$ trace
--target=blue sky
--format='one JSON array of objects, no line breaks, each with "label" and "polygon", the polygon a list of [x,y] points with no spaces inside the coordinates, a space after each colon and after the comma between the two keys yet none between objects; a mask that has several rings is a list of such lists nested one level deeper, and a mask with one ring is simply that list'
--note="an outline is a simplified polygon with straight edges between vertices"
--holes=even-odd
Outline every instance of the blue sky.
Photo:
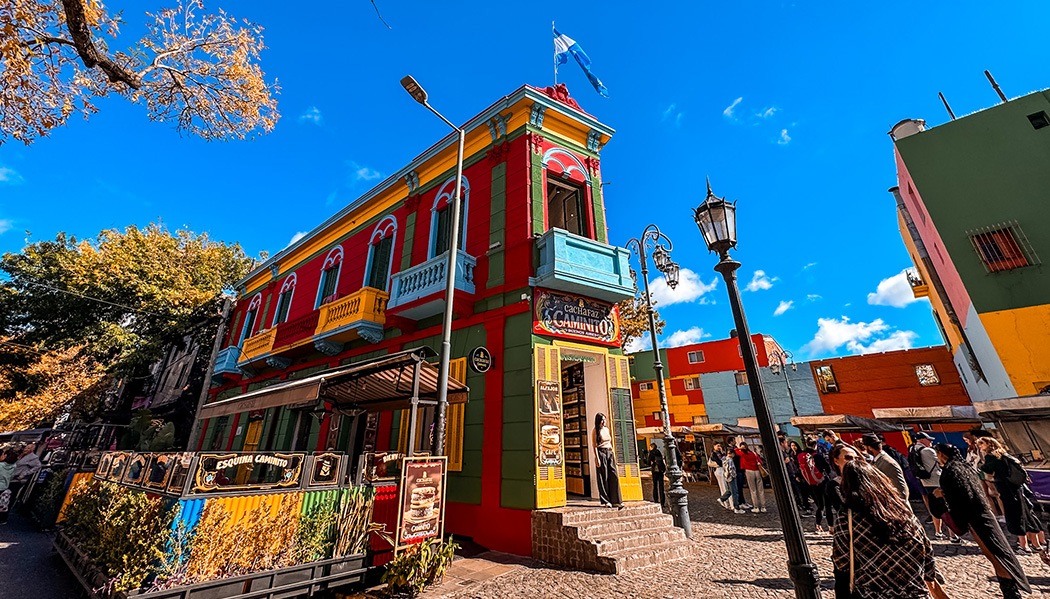
[{"label": "blue sky", "polygon": [[[612,97],[599,98],[574,63],[562,67],[560,78],[585,109],[618,131],[602,154],[611,241],[621,244],[654,221],[676,242],[673,255],[686,271],[678,291],[661,293],[668,344],[725,337],[733,325],[724,289],[689,213],[703,198],[708,175],[717,194],[739,201],[740,277],[751,331],[773,335],[799,359],[942,343],[926,302],[912,299],[900,272],[910,264],[898,232],[890,188],[896,179],[889,128],[903,118],[925,118],[932,126],[948,119],[936,93],[942,91],[960,117],[997,102],[982,72],[989,68],[1010,98],[1046,87],[1047,66],[1040,3],[926,2],[741,2],[504,4],[487,2],[377,2],[391,30],[378,21],[369,2],[326,3],[322,12],[294,12],[288,3],[233,1],[207,3],[265,26],[264,71],[280,80],[282,119],[273,133],[253,142],[211,143],[178,135],[170,126],[149,122],[143,108],[110,98],[88,122],[77,120],[30,147],[11,142],[0,146],[0,251],[18,251],[28,229],[37,240],[61,230],[83,237],[108,228],[157,220],[242,243],[248,252],[277,251],[404,164],[446,133],[444,125],[408,98],[397,81],[410,72],[427,88],[434,106],[460,123],[524,83],[541,86],[553,83],[551,21],[586,50]],[[123,9],[127,24],[116,47],[131,44],[154,3],[110,2],[111,9]]]}]

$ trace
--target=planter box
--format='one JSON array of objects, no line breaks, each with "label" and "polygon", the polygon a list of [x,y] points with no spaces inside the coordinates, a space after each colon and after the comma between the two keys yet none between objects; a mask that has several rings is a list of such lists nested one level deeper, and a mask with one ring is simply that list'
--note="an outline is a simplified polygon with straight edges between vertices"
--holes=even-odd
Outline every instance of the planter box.
[{"label": "planter box", "polygon": [[65,533],[61,532],[55,538],[54,547],[92,599],[287,599],[310,596],[319,591],[364,581],[366,571],[364,554],[316,561],[279,569],[182,586],[151,592],[136,591],[115,593],[96,593],[95,589],[101,588],[107,580],[98,569]]}]

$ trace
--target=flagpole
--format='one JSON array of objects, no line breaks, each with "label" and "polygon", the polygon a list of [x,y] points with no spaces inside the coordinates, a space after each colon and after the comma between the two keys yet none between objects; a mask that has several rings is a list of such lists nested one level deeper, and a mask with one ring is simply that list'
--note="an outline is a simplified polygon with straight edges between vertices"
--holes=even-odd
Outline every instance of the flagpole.
[{"label": "flagpole", "polygon": [[554,62],[554,84],[557,85],[558,66],[557,55],[557,46],[556,41],[554,36],[555,28],[555,21],[552,20],[552,42],[554,45],[554,54],[553,58]]}]

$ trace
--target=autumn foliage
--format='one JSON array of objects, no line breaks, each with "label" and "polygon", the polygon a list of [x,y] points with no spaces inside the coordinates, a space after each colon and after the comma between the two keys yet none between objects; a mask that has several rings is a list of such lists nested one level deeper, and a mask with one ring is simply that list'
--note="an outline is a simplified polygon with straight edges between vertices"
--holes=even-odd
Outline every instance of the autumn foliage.
[{"label": "autumn foliage", "polygon": [[276,107],[277,83],[265,81],[259,57],[264,48],[260,25],[238,21],[220,10],[215,14],[204,14],[201,0],[178,1],[174,7],[147,14],[146,34],[124,50],[117,50],[121,19],[96,0],[0,0],[0,144],[10,138],[29,144],[79,114],[86,118],[97,110],[98,99],[116,94],[143,106],[152,120],[171,123],[179,130],[211,140],[243,139],[254,132],[270,132],[279,117]]}]

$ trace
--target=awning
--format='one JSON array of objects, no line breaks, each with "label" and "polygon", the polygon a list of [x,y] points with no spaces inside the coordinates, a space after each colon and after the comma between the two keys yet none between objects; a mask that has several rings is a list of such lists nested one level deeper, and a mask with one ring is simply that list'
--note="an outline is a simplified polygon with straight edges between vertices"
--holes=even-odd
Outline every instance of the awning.
[{"label": "awning", "polygon": [[981,418],[974,406],[950,405],[943,406],[913,407],[874,409],[872,411],[876,419],[901,424],[915,423],[934,424],[960,424],[981,423]]},{"label": "awning", "polygon": [[[663,427],[642,427],[636,429],[636,435],[640,437],[651,438],[663,438],[665,434]],[[671,427],[672,434],[679,435],[692,434],[692,431],[687,427],[677,426],[679,427]]]},{"label": "awning", "polygon": [[[436,404],[439,375],[438,366],[428,363],[425,358],[436,356],[436,352],[429,347],[423,346],[321,372],[304,379],[283,382],[204,406],[200,415],[202,419],[280,406],[299,408],[316,406],[322,400],[332,404],[334,409],[361,409],[371,412],[389,411],[411,407],[414,370],[419,367],[419,404]],[[466,403],[468,396],[468,387],[450,377],[448,383],[448,403]]]},{"label": "awning", "polygon": [[791,424],[805,432],[811,432],[826,429],[831,429],[837,432],[880,432],[885,433],[903,431],[903,427],[878,420],[851,415],[826,415],[798,416],[790,418]]},{"label": "awning", "polygon": [[986,420],[999,420],[1003,421],[1016,420],[1023,420],[1035,418],[1050,418],[1050,395],[1033,395],[1006,399],[974,402],[974,409]]},{"label": "awning", "polygon": [[692,434],[699,436],[712,437],[728,436],[732,435],[736,436],[755,437],[760,436],[760,430],[756,428],[744,426],[719,423],[710,423],[706,424],[692,425]]}]

